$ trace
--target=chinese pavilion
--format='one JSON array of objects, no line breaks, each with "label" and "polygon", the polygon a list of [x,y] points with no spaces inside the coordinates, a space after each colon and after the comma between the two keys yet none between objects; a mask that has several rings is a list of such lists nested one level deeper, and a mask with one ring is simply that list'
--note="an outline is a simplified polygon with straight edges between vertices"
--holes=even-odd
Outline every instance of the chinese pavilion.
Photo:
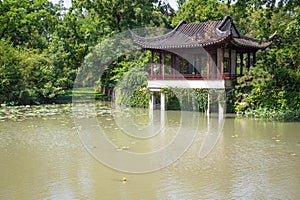
[{"label": "chinese pavilion", "polygon": [[[250,66],[254,66],[256,61],[256,51],[266,49],[273,41],[275,34],[271,36],[268,40],[260,40],[240,34],[233,22],[231,16],[226,16],[220,21],[216,21],[193,24],[189,24],[184,21],[180,22],[175,29],[163,35],[156,37],[147,38],[139,36],[131,32],[134,43],[143,48],[152,52],[151,65],[147,79],[148,83],[148,88],[152,91],[160,91],[161,88],[168,87],[207,88],[229,88],[233,87],[232,81],[236,79],[238,76],[242,76],[245,69],[249,70]],[[165,110],[165,99],[164,94],[161,94],[161,109]],[[150,108],[154,106],[150,104]]]}]

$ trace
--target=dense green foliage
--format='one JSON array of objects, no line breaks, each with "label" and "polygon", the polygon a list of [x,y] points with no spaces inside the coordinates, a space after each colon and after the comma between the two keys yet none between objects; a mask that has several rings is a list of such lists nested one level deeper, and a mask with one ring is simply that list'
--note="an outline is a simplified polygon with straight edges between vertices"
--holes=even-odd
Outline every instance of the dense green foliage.
[{"label": "dense green foliage", "polygon": [[[276,31],[277,35],[273,44],[264,51],[259,51],[257,55],[258,64],[238,80],[234,93],[234,105],[236,112],[259,117],[292,118],[299,119],[300,101],[299,93],[300,83],[300,3],[296,0],[267,0],[263,1],[253,0],[206,0],[178,0],[178,10],[174,10],[159,0],[126,0],[122,1],[112,0],[93,1],[89,0],[73,0],[70,8],[63,8],[63,0],[56,5],[47,0],[1,0],[0,8],[0,103],[13,104],[32,104],[52,102],[58,96],[72,89],[75,78],[80,67],[88,54],[97,44],[118,33],[134,28],[147,26],[168,28],[175,27],[182,19],[190,23],[217,20],[222,19],[224,15],[230,15],[241,33],[262,39],[267,38]],[[106,86],[113,86],[118,85],[117,89],[121,97],[120,104],[143,107],[148,106],[150,93],[145,86],[145,79],[140,78],[146,76],[142,72],[149,62],[150,58],[149,52],[134,52],[130,54],[115,58],[97,83]],[[169,108],[176,108],[182,101],[174,96],[189,93],[188,91],[181,91],[176,95],[173,90],[167,97]],[[135,79],[134,90],[130,91],[122,82],[124,77]],[[199,91],[199,99],[205,99],[205,91]],[[205,101],[199,104],[199,110],[205,110]]]},{"label": "dense green foliage", "polygon": [[[84,0],[72,1],[72,6],[67,9],[63,7],[63,0],[56,5],[47,0],[4,0],[0,2],[0,58],[0,103],[11,104],[30,104],[45,103],[53,101],[57,96],[62,94],[66,91],[72,89],[78,70],[82,64],[87,54],[100,42],[119,32],[138,27],[149,26],[167,27],[170,23],[170,17],[164,14],[157,5],[158,1],[156,0],[151,1],[147,0],[137,1],[127,0],[123,1],[111,0],[96,1]],[[106,73],[104,78],[108,85],[115,83],[119,72],[125,72],[133,65],[121,58],[116,60]]]},{"label": "dense green foliage", "polygon": [[271,4],[266,4],[267,8],[261,8],[261,4],[254,4],[255,6],[250,8],[248,7],[240,8],[246,11],[242,16],[245,15],[247,20],[241,23],[241,27],[246,31],[259,38],[265,38],[276,31],[277,35],[273,44],[264,51],[259,52],[258,57],[258,62],[255,68],[253,68],[237,81],[236,90],[235,92],[236,96],[235,108],[237,112],[245,114],[249,116],[273,118],[278,119],[300,119],[300,63],[299,54],[300,42],[299,37],[300,17],[300,5],[295,4],[293,1],[288,1],[284,6],[280,1],[278,6]]},{"label": "dense green foliage", "polygon": [[222,12],[221,8],[224,4],[217,3],[219,2],[215,0],[208,0],[204,1],[198,0],[191,0],[182,4],[182,5],[178,11],[176,17],[175,16],[172,22],[173,22],[173,26],[176,26],[181,20],[185,20],[189,23],[193,23],[209,21],[219,20],[223,18],[225,13]]},{"label": "dense green foliage", "polygon": [[185,110],[196,111],[205,112],[207,107],[207,102],[208,90],[206,89],[201,89],[181,88],[166,88],[162,90],[166,95],[166,103],[167,109],[176,110]]},{"label": "dense green foliage", "polygon": [[150,96],[150,92],[147,88],[146,86],[147,82],[146,75],[147,75],[145,71],[144,71],[139,68],[133,68],[124,74],[116,87],[116,103],[119,105],[123,105],[133,107],[148,107]]}]

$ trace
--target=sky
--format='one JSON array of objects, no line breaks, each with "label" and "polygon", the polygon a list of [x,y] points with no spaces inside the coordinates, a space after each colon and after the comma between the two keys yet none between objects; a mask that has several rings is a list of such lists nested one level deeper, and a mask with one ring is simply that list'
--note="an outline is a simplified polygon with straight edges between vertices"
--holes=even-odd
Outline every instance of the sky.
[{"label": "sky", "polygon": [[[169,4],[171,5],[172,9],[173,7],[176,11],[177,8],[177,5],[176,0],[164,0],[170,3]],[[64,0],[64,3],[65,7],[69,8],[71,5],[71,0]],[[59,0],[49,0],[54,3],[58,3]]]}]

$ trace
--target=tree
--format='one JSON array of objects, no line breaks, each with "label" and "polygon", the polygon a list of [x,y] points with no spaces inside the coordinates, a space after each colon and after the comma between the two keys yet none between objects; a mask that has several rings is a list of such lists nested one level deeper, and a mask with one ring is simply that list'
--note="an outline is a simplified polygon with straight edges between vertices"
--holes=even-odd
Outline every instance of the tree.
[{"label": "tree", "polygon": [[[258,116],[275,116],[279,118],[284,118],[295,119],[299,118],[300,103],[299,105],[300,97],[299,87],[300,83],[299,52],[300,48],[299,33],[300,27],[299,6],[291,7],[295,1],[286,1],[286,3],[279,1],[277,5],[269,1],[244,1],[242,5],[241,0],[237,4],[231,5],[235,11],[235,18],[239,25],[236,25],[243,27],[246,32],[251,35],[262,39],[267,37],[276,31],[277,33],[273,44],[264,51],[260,51],[257,56],[258,60],[256,67],[258,73],[252,74],[256,71],[251,70],[247,76],[240,79],[236,87],[237,91],[236,96],[237,97],[236,106],[236,110],[245,110]],[[251,85],[246,91],[242,80],[248,77],[252,77],[246,81]],[[263,76],[264,72],[268,74],[272,77],[271,79]],[[245,20],[239,20],[242,16],[247,16]],[[242,8],[238,11],[239,7]]]},{"label": "tree", "polygon": [[221,11],[221,4],[218,2],[214,0],[205,0],[207,1],[199,0],[191,0],[182,4],[179,8],[177,12],[175,17],[173,18],[172,25],[175,26],[182,20],[184,20],[188,22],[189,23],[196,23],[210,21],[219,20],[223,18],[223,14]]},{"label": "tree", "polygon": [[19,52],[14,48],[13,48],[12,44],[2,40],[0,40],[0,94],[0,103],[7,102],[16,102],[18,101],[19,91],[23,88],[22,81],[22,77],[21,72],[19,68],[19,61],[20,63]]},{"label": "tree", "polygon": [[[101,30],[98,34],[102,35],[102,33],[107,36],[112,30],[113,34],[115,32],[127,31],[128,29],[132,29],[138,27],[142,27],[152,25],[158,25],[157,22],[159,16],[155,16],[157,11],[153,3],[159,2],[156,0],[140,0],[142,1],[126,0],[123,1],[113,0],[93,1],[89,0],[76,0],[72,2],[72,6],[70,9],[69,14],[72,15],[76,13],[76,16],[80,18],[84,21],[90,18],[94,19],[92,24],[95,25],[96,24],[100,26]],[[101,32],[108,30],[108,32]]]},{"label": "tree", "polygon": [[179,8],[186,2],[188,1],[186,0],[177,0],[178,8]]},{"label": "tree", "polygon": [[1,14],[0,19],[0,39],[8,39],[16,46],[23,46],[31,48],[37,48],[42,49],[46,48],[48,43],[51,39],[50,35],[54,32],[56,23],[60,15],[60,9],[58,6],[54,6],[52,3],[47,0],[33,0],[35,1],[27,0],[4,0],[0,2],[0,10]]},{"label": "tree", "polygon": [[[79,1],[73,1],[72,6],[64,16],[62,21],[59,22],[55,34],[56,40],[60,40],[59,43],[63,43],[63,47],[68,54],[64,64],[69,70],[67,71],[76,71],[82,64],[86,55],[98,44],[118,33],[138,27],[153,26],[165,27],[168,22],[168,17],[161,13],[159,9],[155,7],[154,3],[157,3],[157,0],[147,1],[149,0],[135,1],[131,0],[119,1],[115,0],[111,1],[106,0],[102,1],[81,0]],[[74,80],[75,78],[75,73],[70,73],[69,79]]]},{"label": "tree", "polygon": [[58,78],[59,73],[55,69],[51,61],[48,56],[45,52],[41,52],[38,50],[28,49],[22,51],[20,65],[20,69],[22,76],[22,80],[24,87],[24,91],[21,91],[24,96],[20,99],[26,99],[31,103],[40,101],[41,102],[48,102],[52,99],[58,95],[63,93],[62,88],[59,83],[59,76]]}]

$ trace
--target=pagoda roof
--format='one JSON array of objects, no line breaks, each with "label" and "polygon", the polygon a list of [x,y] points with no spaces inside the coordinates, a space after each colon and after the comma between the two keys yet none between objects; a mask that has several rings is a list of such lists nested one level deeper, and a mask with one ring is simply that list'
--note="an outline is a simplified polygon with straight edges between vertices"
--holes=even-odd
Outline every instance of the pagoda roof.
[{"label": "pagoda roof", "polygon": [[230,43],[235,46],[242,49],[264,49],[269,46],[272,42],[274,38],[275,34],[274,34],[267,40],[260,40],[240,34],[237,30],[230,16],[226,16],[220,21],[205,22],[193,24],[189,24],[184,21],[182,21],[177,25],[175,29],[161,36],[148,38],[139,36],[131,31],[133,41],[138,45],[143,48],[150,49],[170,49],[187,48],[206,47],[220,44],[225,43]]}]

